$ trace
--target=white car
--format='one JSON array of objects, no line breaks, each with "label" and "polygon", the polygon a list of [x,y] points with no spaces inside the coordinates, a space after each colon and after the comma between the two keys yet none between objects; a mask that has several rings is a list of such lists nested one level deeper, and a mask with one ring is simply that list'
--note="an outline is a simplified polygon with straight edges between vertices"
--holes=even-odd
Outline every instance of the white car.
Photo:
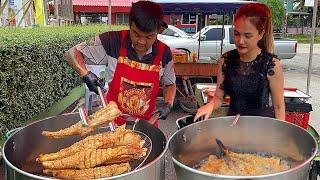
[{"label": "white car", "polygon": [[[207,26],[201,29],[200,42],[199,39],[199,32],[198,32],[192,36],[188,35],[181,30],[175,27],[171,26],[167,29],[169,33],[166,35],[159,35],[158,39],[165,43],[171,48],[179,49],[184,50],[190,54],[193,53],[197,53],[197,55],[199,50],[200,59],[207,60],[218,59],[221,55],[221,54],[230,50],[235,49],[235,46],[233,36],[233,27],[230,25],[221,26],[223,25],[210,25],[212,26]],[[297,40],[281,39],[275,39],[274,43],[275,49],[275,54],[281,59],[289,59],[293,58],[296,54],[297,44]],[[198,48],[200,44],[200,50]],[[170,32],[174,31],[175,33]]]},{"label": "white car", "polygon": [[165,39],[178,38],[189,38],[190,36],[182,30],[174,26],[170,25],[168,25],[168,28],[164,30],[161,34],[158,35],[158,39],[162,41],[167,40]]}]

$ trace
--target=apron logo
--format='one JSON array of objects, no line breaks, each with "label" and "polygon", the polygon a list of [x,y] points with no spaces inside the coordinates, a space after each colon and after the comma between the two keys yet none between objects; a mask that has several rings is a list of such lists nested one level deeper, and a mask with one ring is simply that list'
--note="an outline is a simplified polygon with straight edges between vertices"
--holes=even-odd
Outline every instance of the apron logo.
[{"label": "apron logo", "polygon": [[[152,84],[139,83],[130,81],[124,78],[122,78],[121,86],[119,95],[118,96],[118,102],[120,102],[122,108],[125,112],[136,115],[143,115],[148,110],[149,106],[150,98],[152,90]],[[136,85],[138,84],[144,84],[142,85]]]}]

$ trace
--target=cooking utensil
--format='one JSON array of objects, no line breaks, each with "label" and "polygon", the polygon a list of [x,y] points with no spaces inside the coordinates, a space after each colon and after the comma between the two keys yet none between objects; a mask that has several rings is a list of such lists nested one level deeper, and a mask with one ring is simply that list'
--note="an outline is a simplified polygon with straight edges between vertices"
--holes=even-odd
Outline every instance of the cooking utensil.
[{"label": "cooking utensil", "polygon": [[240,117],[240,114],[237,114],[234,119],[234,120],[231,125],[231,127],[235,126],[237,123]]},{"label": "cooking utensil", "polygon": [[219,158],[223,158],[225,161],[228,167],[230,167],[231,161],[230,157],[229,156],[229,149],[223,145],[224,144],[220,141],[222,140],[216,139],[216,142],[218,146],[218,153],[215,155]]},{"label": "cooking utensil", "polygon": [[[99,97],[100,97],[102,104],[104,108],[107,107],[107,102],[105,101],[105,97],[104,93],[100,87],[98,85],[97,89],[98,88]],[[110,122],[109,125],[111,131],[114,131],[115,129],[115,124],[112,122]]]},{"label": "cooking utensil", "polygon": [[[139,123],[138,123],[140,120],[141,119],[137,118],[130,122],[132,122],[133,123],[132,130],[136,133],[140,135],[141,139],[145,140],[145,142],[143,146],[143,148],[147,148],[147,152],[143,159],[140,160],[136,160],[131,163],[130,164],[132,169],[137,169],[141,167],[148,157],[149,156],[152,149],[152,140],[145,134],[136,129],[137,123],[138,125],[139,127]],[[123,114],[122,116],[128,119],[131,118],[133,118],[128,114]]]},{"label": "cooking utensil", "polygon": [[[48,153],[55,152],[61,149],[69,146],[80,140],[81,138],[77,136],[70,137],[62,139],[53,139],[42,136],[41,133],[44,129],[51,131],[55,131],[66,127],[76,123],[79,119],[79,113],[71,113],[73,114],[68,114],[52,117],[29,124],[27,126],[23,127],[7,139],[2,149],[4,164],[4,178],[12,180],[32,180],[37,179],[45,180],[49,178],[42,173],[42,166],[35,161],[40,153]],[[164,162],[164,157],[167,147],[166,138],[162,131],[143,121],[139,121],[135,130],[143,133],[150,138],[150,140],[157,143],[152,144],[152,148],[148,157],[140,168],[136,168],[130,172],[108,178],[103,178],[103,180],[109,180],[113,179],[122,180],[143,179],[154,180],[165,179]],[[109,131],[109,127],[96,129],[94,133],[99,133]],[[131,129],[133,128],[133,122],[126,122],[126,128]]]},{"label": "cooking utensil", "polygon": [[[143,148],[147,148],[147,152],[145,157],[143,159],[137,160],[134,161],[130,163],[131,168],[134,170],[140,168],[146,160],[150,154],[150,153],[152,149],[152,142],[150,138],[145,134],[144,133],[137,130],[136,131],[136,127],[137,123],[141,120],[138,118],[137,118],[131,122],[133,122],[132,130],[136,133],[140,135],[141,139],[143,139],[145,142],[143,146]],[[123,114],[122,116],[127,118],[131,118],[132,117],[128,114]]]},{"label": "cooking utensil", "polygon": [[89,126],[88,121],[89,123],[89,117],[88,117],[86,109],[82,107],[81,106],[78,110],[80,117],[80,121],[82,126],[85,126],[83,127]]},{"label": "cooking utensil", "polygon": [[[152,149],[152,142],[150,138],[148,136],[141,132],[135,130],[135,127],[138,121],[140,121],[139,117],[134,120],[134,124],[132,130],[136,133],[140,135],[141,139],[143,139],[145,142],[143,146],[145,148],[147,148],[147,152],[143,159],[137,160],[133,160],[135,161],[130,162],[130,165],[133,170],[135,170],[141,167],[148,157],[149,156]],[[104,93],[100,87],[96,87],[98,88],[99,96],[103,105],[103,107],[106,107],[107,105],[107,101],[106,103]],[[114,131],[116,126],[113,122],[110,122],[109,125],[111,131]],[[131,116],[127,114],[126,114],[123,115],[129,117]]]},{"label": "cooking utensil", "polygon": [[[229,126],[234,122],[235,116],[229,116],[227,117],[213,118],[206,121],[197,122],[187,126],[179,130],[170,137],[169,142],[169,149],[171,153],[178,180],[189,180],[193,179],[202,180],[248,179],[254,180],[256,179],[279,180],[299,180],[308,178],[310,163],[317,153],[318,146],[314,138],[305,130],[291,123],[271,118],[251,116],[241,116],[235,126]],[[207,159],[213,150],[217,150],[218,146],[212,137],[220,137],[228,147],[237,152],[248,153],[255,153],[278,156],[289,162],[290,169],[282,172],[256,176],[234,176],[211,174],[194,169],[195,165],[199,164],[201,160]]]},{"label": "cooking utensil", "polygon": [[143,139],[145,142],[143,146],[143,148],[147,148],[146,156],[144,158],[137,160],[131,161],[130,164],[132,170],[135,170],[141,167],[147,159],[149,156],[152,150],[152,142],[150,138],[144,133],[139,131],[133,131],[136,133],[140,135],[141,139]]},{"label": "cooking utensil", "polygon": [[228,150],[223,144],[221,141],[222,140],[216,139],[216,142],[218,146],[219,153],[217,153],[217,157],[220,158],[222,158],[228,156]]}]

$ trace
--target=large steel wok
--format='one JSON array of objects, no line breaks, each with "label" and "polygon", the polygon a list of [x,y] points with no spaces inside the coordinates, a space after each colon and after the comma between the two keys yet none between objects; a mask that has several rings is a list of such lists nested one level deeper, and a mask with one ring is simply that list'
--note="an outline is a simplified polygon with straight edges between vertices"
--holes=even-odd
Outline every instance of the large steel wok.
[{"label": "large steel wok", "polygon": [[[176,132],[169,140],[169,149],[172,154],[178,180],[203,180],[244,179],[292,180],[303,180],[308,178],[311,160],[315,157],[318,148],[315,139],[305,130],[297,126],[287,122],[270,118],[247,116],[242,116],[234,127],[230,126],[235,118],[234,116],[215,118],[205,121],[198,122],[185,127]],[[263,153],[279,156],[289,162],[291,168],[289,170],[272,174],[256,176],[232,176],[212,174],[197,170],[193,167],[206,158],[210,154],[215,154],[218,148],[215,141],[215,138],[222,140],[224,144],[236,152]]]},{"label": "large steel wok", "polygon": [[[70,145],[81,139],[78,137],[72,137],[60,139],[52,139],[42,136],[41,133],[43,130],[47,130],[51,131],[61,129],[69,126],[79,120],[79,113],[73,113],[49,118],[35,122],[23,128],[9,138],[5,143],[2,151],[3,155],[5,172],[5,179],[10,180],[48,179],[49,178],[42,175],[42,168],[40,164],[36,162],[36,159],[40,153],[47,153],[54,152]],[[134,171],[121,175],[108,178],[104,178],[104,180],[114,179],[121,180],[143,179],[148,180],[163,180],[165,175],[164,168],[164,154],[166,150],[166,138],[162,132],[148,123],[143,121],[140,121],[136,124],[135,129],[144,133],[149,136],[152,142],[152,150],[150,154],[142,167]],[[132,129],[133,122],[127,122],[127,128]],[[110,129],[104,127],[103,129],[99,129],[99,131],[106,131]]]}]

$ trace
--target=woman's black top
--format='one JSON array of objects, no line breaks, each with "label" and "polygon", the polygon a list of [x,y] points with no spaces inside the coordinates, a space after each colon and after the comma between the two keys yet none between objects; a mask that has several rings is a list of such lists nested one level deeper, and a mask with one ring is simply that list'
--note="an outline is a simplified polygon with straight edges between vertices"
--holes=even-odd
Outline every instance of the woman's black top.
[{"label": "woman's black top", "polygon": [[245,62],[241,61],[237,50],[235,49],[223,54],[224,62],[222,69],[225,79],[221,85],[221,89],[225,90],[225,97],[226,95],[230,96],[230,103],[228,115],[235,115],[237,114],[251,116],[255,116],[274,117],[274,112],[269,102],[270,90],[267,75],[271,76],[274,75],[274,68],[275,64],[273,61],[274,55],[262,50],[256,59],[250,62]]}]

